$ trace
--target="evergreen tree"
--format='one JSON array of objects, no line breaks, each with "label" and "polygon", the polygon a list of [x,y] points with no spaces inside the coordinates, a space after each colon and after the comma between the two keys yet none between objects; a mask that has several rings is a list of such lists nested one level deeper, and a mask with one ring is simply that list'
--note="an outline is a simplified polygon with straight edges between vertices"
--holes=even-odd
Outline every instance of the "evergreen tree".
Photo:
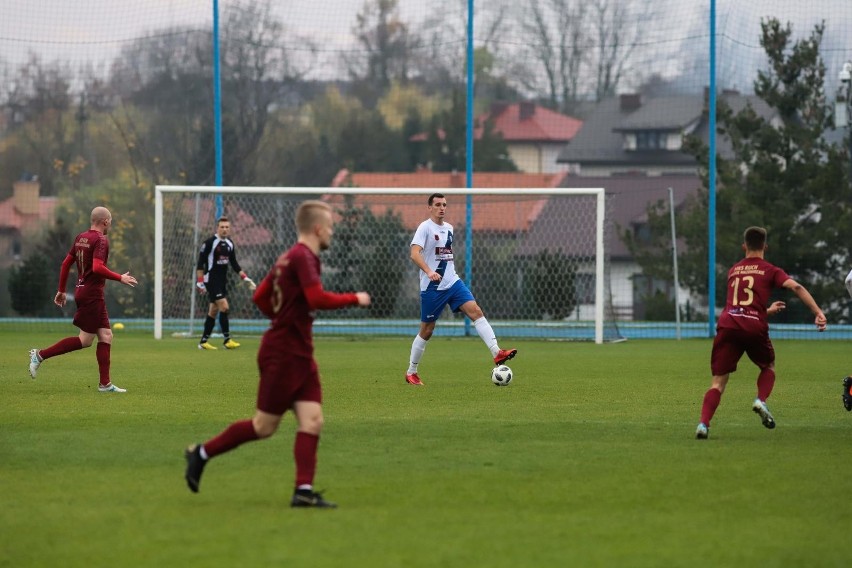
[{"label": "evergreen tree", "polygon": [[[825,25],[816,25],[809,37],[794,41],[791,25],[782,26],[776,18],[762,21],[761,44],[767,54],[768,66],[759,73],[754,85],[755,94],[766,103],[774,115],[759,114],[751,104],[736,112],[721,100],[718,109],[718,135],[731,141],[732,158],[717,157],[717,195],[716,306],[725,304],[727,269],[742,257],[742,233],[749,225],[764,226],[769,232],[768,260],[786,270],[794,278],[804,283],[835,320],[840,314],[839,306],[832,311],[830,305],[845,297],[842,281],[848,269],[852,232],[847,145],[830,144],[825,136],[834,119],[824,89],[826,68],[819,51]],[[703,190],[678,215],[678,228],[688,247],[679,259],[684,284],[695,293],[707,295],[708,221],[708,146],[694,137],[687,144],[702,166]],[[657,204],[648,209],[652,240],[642,244],[628,234],[622,234],[648,277],[671,278],[671,270],[666,258],[670,249],[667,205]],[[794,302],[776,321],[802,321],[806,308]]]}]

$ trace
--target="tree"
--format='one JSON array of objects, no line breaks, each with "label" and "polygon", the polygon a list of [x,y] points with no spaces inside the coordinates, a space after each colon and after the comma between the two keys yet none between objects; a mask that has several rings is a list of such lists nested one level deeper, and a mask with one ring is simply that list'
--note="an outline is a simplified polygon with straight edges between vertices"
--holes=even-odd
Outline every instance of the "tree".
[{"label": "tree", "polygon": [[56,173],[55,164],[58,160],[64,164],[70,163],[75,159],[74,137],[74,116],[71,86],[73,75],[69,66],[58,62],[46,63],[37,55],[31,55],[17,70],[10,84],[5,85],[5,110],[10,119],[10,135],[4,141],[4,150],[0,156],[0,197],[12,187],[12,182],[26,172],[39,175],[42,195],[55,195],[59,192],[55,182]]},{"label": "tree", "polygon": [[[726,282],[726,270],[741,257],[742,230],[753,225],[767,227],[769,239],[768,259],[786,270],[794,278],[804,283],[823,306],[827,300],[845,297],[840,275],[847,271],[852,241],[852,209],[849,202],[848,157],[845,146],[829,143],[824,136],[832,121],[832,112],[824,93],[825,66],[819,53],[824,24],[816,25],[808,38],[793,41],[791,25],[782,26],[775,18],[762,21],[761,43],[769,63],[755,81],[755,94],[768,105],[775,117],[759,114],[751,103],[736,111],[722,100],[719,105],[718,132],[731,142],[732,157],[718,157],[716,282]],[[678,214],[678,226],[688,248],[679,258],[685,285],[695,293],[707,295],[707,243],[708,173],[705,166],[700,171],[704,186],[698,197]],[[648,211],[653,240],[644,244],[628,240],[646,274],[671,277],[653,246],[667,241],[668,211],[662,205]],[[700,164],[708,164],[708,147],[695,137],[688,144]],[[775,319],[801,321],[801,305],[797,302]],[[715,289],[715,305],[724,304],[726,290],[724,284]],[[841,315],[839,306],[826,310],[834,319]]]},{"label": "tree", "polygon": [[366,0],[356,18],[356,24],[353,28],[353,33],[363,49],[364,55],[357,58],[350,56],[347,61],[350,75],[356,81],[355,89],[370,108],[380,95],[388,89],[394,80],[403,84],[407,83],[411,72],[411,52],[413,45],[417,40],[399,14],[398,0]]},{"label": "tree", "polygon": [[355,289],[368,291],[373,299],[368,311],[370,317],[383,318],[395,315],[395,304],[409,264],[407,243],[410,237],[402,223],[401,214],[390,210],[382,214],[375,214],[366,206],[360,207],[355,205],[353,196],[347,194],[344,206],[336,211],[342,218],[336,223],[334,241],[325,258],[324,282],[329,290],[341,291]]},{"label": "tree", "polygon": [[[433,117],[427,137],[424,156],[434,171],[466,171],[466,114],[464,96],[459,89],[453,92],[451,108]],[[481,129],[474,141],[474,162],[473,166],[476,171],[517,171],[517,167],[509,156],[507,146],[500,133],[494,131],[494,126],[491,120],[487,119],[482,123],[473,125]]]},{"label": "tree", "polygon": [[588,3],[568,0],[533,0],[520,22],[521,29],[527,36],[535,39],[527,43],[524,49],[528,57],[526,61],[534,61],[535,65],[518,65],[518,77],[525,88],[542,94],[542,99],[550,107],[570,114],[582,96],[579,90],[582,68],[589,56],[591,44],[587,29]]},{"label": "tree", "polygon": [[544,319],[563,319],[571,315],[577,304],[575,283],[576,271],[569,259],[560,251],[551,252],[546,249],[541,251],[532,258],[525,274],[525,293],[531,296],[536,317]]},{"label": "tree", "polygon": [[[138,179],[144,177],[156,183],[172,180],[192,184],[213,184],[215,168],[212,83],[213,67],[211,37],[197,34],[193,28],[173,28],[159,34],[136,41],[124,50],[113,66],[111,86],[125,104],[113,112],[114,126],[119,130]],[[227,185],[252,185],[256,179],[259,147],[268,124],[272,104],[285,98],[311,67],[316,50],[312,41],[290,33],[272,12],[270,0],[255,0],[228,7],[223,17],[221,64],[223,183]],[[301,46],[298,52],[286,49],[279,43],[283,37]]]},{"label": "tree", "polygon": [[630,69],[634,52],[641,42],[646,29],[646,24],[653,20],[650,0],[633,0],[629,2],[622,0],[594,0],[590,3],[592,38],[594,46],[592,58],[595,75],[595,96],[597,101],[614,96],[626,72]]},{"label": "tree", "polygon": [[21,266],[12,268],[9,279],[9,288],[12,308],[22,316],[39,316],[45,314],[49,306],[49,299],[51,292],[50,269],[45,258],[39,254],[32,254],[26,258]]},{"label": "tree", "polygon": [[[448,3],[446,9],[434,11],[432,16],[426,18],[421,25],[419,48],[414,50],[416,69],[428,92],[448,94],[457,89],[463,88],[467,81],[467,34],[468,0],[456,0]],[[508,0],[493,0],[489,2],[474,2],[475,41],[474,52],[474,87],[477,98],[487,107],[491,100],[509,100],[520,98],[516,91],[509,86],[503,61],[512,61],[514,54],[504,54],[501,42],[509,31],[508,21],[511,14]]]},{"label": "tree", "polygon": [[[549,106],[567,113],[573,113],[577,103],[591,97],[598,101],[615,95],[626,73],[635,67],[636,52],[647,32],[647,23],[653,20],[651,0],[533,0],[528,4],[520,4],[517,9],[522,10],[519,19],[521,33],[528,38],[512,74],[525,89],[532,92]],[[583,90],[583,85],[592,85],[592,89]]]}]

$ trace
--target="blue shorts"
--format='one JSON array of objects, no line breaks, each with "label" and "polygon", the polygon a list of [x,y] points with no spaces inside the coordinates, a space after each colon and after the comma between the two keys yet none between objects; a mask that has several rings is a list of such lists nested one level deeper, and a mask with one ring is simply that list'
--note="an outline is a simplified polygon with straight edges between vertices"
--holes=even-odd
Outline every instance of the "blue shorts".
[{"label": "blue shorts", "polygon": [[462,280],[458,280],[454,285],[445,290],[431,290],[421,291],[420,295],[421,299],[421,322],[428,323],[437,321],[445,306],[448,304],[453,312],[459,312],[462,305],[470,301],[475,301],[475,299]]}]

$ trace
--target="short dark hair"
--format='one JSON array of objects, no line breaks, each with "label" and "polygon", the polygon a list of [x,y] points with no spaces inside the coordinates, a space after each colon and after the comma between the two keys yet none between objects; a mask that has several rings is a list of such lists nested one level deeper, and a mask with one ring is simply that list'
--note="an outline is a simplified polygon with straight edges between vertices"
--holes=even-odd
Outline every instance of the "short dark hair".
[{"label": "short dark hair", "polygon": [[765,228],[753,226],[746,229],[743,236],[744,242],[748,251],[760,251],[764,249],[767,241],[767,232]]},{"label": "short dark hair", "polygon": [[225,216],[220,216],[217,221],[217,225],[222,222],[230,222],[228,218]]},{"label": "short dark hair", "polygon": [[434,193],[429,196],[428,201],[428,206],[432,206],[435,199],[438,198],[445,198],[445,195],[441,193]]}]

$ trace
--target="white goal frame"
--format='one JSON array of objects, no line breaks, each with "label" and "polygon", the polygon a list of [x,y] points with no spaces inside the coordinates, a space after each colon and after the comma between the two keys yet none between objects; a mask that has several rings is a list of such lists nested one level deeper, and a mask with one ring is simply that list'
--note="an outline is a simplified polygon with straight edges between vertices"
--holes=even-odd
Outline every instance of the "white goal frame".
[{"label": "white goal frame", "polygon": [[155,185],[155,255],[154,326],[154,338],[162,339],[163,317],[163,242],[164,237],[163,210],[163,193],[225,194],[315,194],[350,195],[373,194],[396,195],[428,195],[437,192],[447,195],[527,195],[531,194],[548,195],[592,195],[596,197],[595,236],[596,249],[595,256],[595,277],[594,342],[602,345],[604,338],[605,279],[605,221],[606,201],[605,188],[409,188],[367,187],[342,188],[308,187],[191,186],[176,185]]}]

